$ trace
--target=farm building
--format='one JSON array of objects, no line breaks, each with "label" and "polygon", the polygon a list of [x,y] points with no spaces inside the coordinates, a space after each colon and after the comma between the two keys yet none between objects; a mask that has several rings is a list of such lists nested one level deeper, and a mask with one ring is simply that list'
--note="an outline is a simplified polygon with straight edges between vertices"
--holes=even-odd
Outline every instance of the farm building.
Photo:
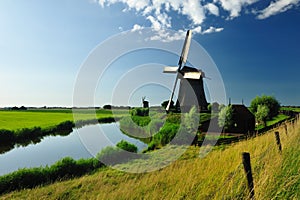
[{"label": "farm building", "polygon": [[251,113],[247,107],[243,105],[239,105],[235,104],[236,105],[232,105],[233,113],[233,126],[230,128],[229,128],[228,132],[233,133],[245,133],[245,134],[249,133],[253,133],[255,129],[255,116]]},{"label": "farm building", "polygon": [[[255,129],[255,116],[250,112],[246,106],[242,105],[232,105],[233,112],[233,116],[232,119],[233,123],[232,127],[225,131],[228,133],[235,133],[244,134],[253,133]],[[211,119],[204,122],[202,122],[200,130],[204,132],[208,132],[208,130],[211,132],[221,132],[223,127],[219,127],[218,122],[218,117],[215,117]]]}]

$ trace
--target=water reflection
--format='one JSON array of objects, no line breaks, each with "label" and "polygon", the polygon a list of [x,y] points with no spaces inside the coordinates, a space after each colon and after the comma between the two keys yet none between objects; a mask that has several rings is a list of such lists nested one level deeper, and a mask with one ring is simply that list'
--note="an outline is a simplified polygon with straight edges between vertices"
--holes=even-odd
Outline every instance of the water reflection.
[{"label": "water reflection", "polygon": [[144,149],[147,145],[137,139],[131,138],[123,134],[119,129],[117,123],[113,123],[109,124],[99,124],[86,126],[79,129],[76,129],[67,136],[50,136],[43,138],[38,144],[31,143],[26,146],[19,146],[5,153],[0,155],[0,175],[15,171],[20,168],[31,167],[35,167],[51,165],[61,158],[69,156],[75,159],[85,158],[89,158],[95,155],[103,148],[107,146],[113,146],[121,140],[123,139],[131,143],[135,144],[138,148],[140,150]]}]

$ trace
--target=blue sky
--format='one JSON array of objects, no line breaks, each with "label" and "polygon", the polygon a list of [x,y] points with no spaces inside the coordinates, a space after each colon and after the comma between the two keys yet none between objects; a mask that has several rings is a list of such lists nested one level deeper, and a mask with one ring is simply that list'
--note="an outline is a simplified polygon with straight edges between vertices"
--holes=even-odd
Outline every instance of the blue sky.
[{"label": "blue sky", "polygon": [[[193,29],[193,39],[203,46],[216,64],[222,76],[226,90],[227,98],[231,97],[233,103],[241,103],[242,98],[247,105],[258,94],[274,95],[284,105],[299,105],[300,95],[299,90],[300,36],[300,11],[300,0],[278,0],[268,1],[246,0],[215,0],[209,1],[187,0],[182,1],[118,0],[54,0],[50,1],[30,0],[0,0],[0,11],[0,107],[11,106],[72,106],[73,91],[76,78],[81,66],[91,51],[98,45],[112,36],[128,30],[141,30],[150,26],[157,34],[157,39],[166,40],[160,31],[166,29],[174,29],[178,34],[167,40],[182,40],[186,29]],[[128,57],[126,62],[116,62],[115,68],[129,69],[137,64],[152,62],[167,64],[177,63],[175,56],[161,56],[155,52],[149,53],[150,59],[140,55],[136,58]],[[148,99],[155,104],[167,98],[167,90],[158,87],[152,100],[149,94]],[[97,92],[95,97],[97,106],[110,103],[101,92]],[[136,92],[128,103],[136,106],[143,92]],[[152,90],[144,86],[147,95]],[[207,79],[206,84],[211,84]]]}]

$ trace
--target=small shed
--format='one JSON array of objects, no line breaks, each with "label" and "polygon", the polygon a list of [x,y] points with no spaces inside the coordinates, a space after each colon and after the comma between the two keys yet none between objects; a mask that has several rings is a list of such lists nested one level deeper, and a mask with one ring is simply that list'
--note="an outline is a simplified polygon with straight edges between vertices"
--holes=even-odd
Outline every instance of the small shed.
[{"label": "small shed", "polygon": [[234,104],[236,105],[232,105],[233,112],[233,116],[232,121],[233,119],[233,124],[231,128],[229,128],[228,132],[233,133],[245,133],[243,134],[253,133],[255,129],[255,117],[249,110],[245,105],[240,105]]}]

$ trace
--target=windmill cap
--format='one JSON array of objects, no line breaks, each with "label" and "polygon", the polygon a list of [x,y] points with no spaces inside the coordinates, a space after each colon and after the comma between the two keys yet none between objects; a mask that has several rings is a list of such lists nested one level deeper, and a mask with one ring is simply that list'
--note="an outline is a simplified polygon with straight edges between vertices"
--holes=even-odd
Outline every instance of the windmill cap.
[{"label": "windmill cap", "polygon": [[203,71],[199,69],[193,67],[185,66],[179,71],[184,72],[202,72],[203,74]]}]

